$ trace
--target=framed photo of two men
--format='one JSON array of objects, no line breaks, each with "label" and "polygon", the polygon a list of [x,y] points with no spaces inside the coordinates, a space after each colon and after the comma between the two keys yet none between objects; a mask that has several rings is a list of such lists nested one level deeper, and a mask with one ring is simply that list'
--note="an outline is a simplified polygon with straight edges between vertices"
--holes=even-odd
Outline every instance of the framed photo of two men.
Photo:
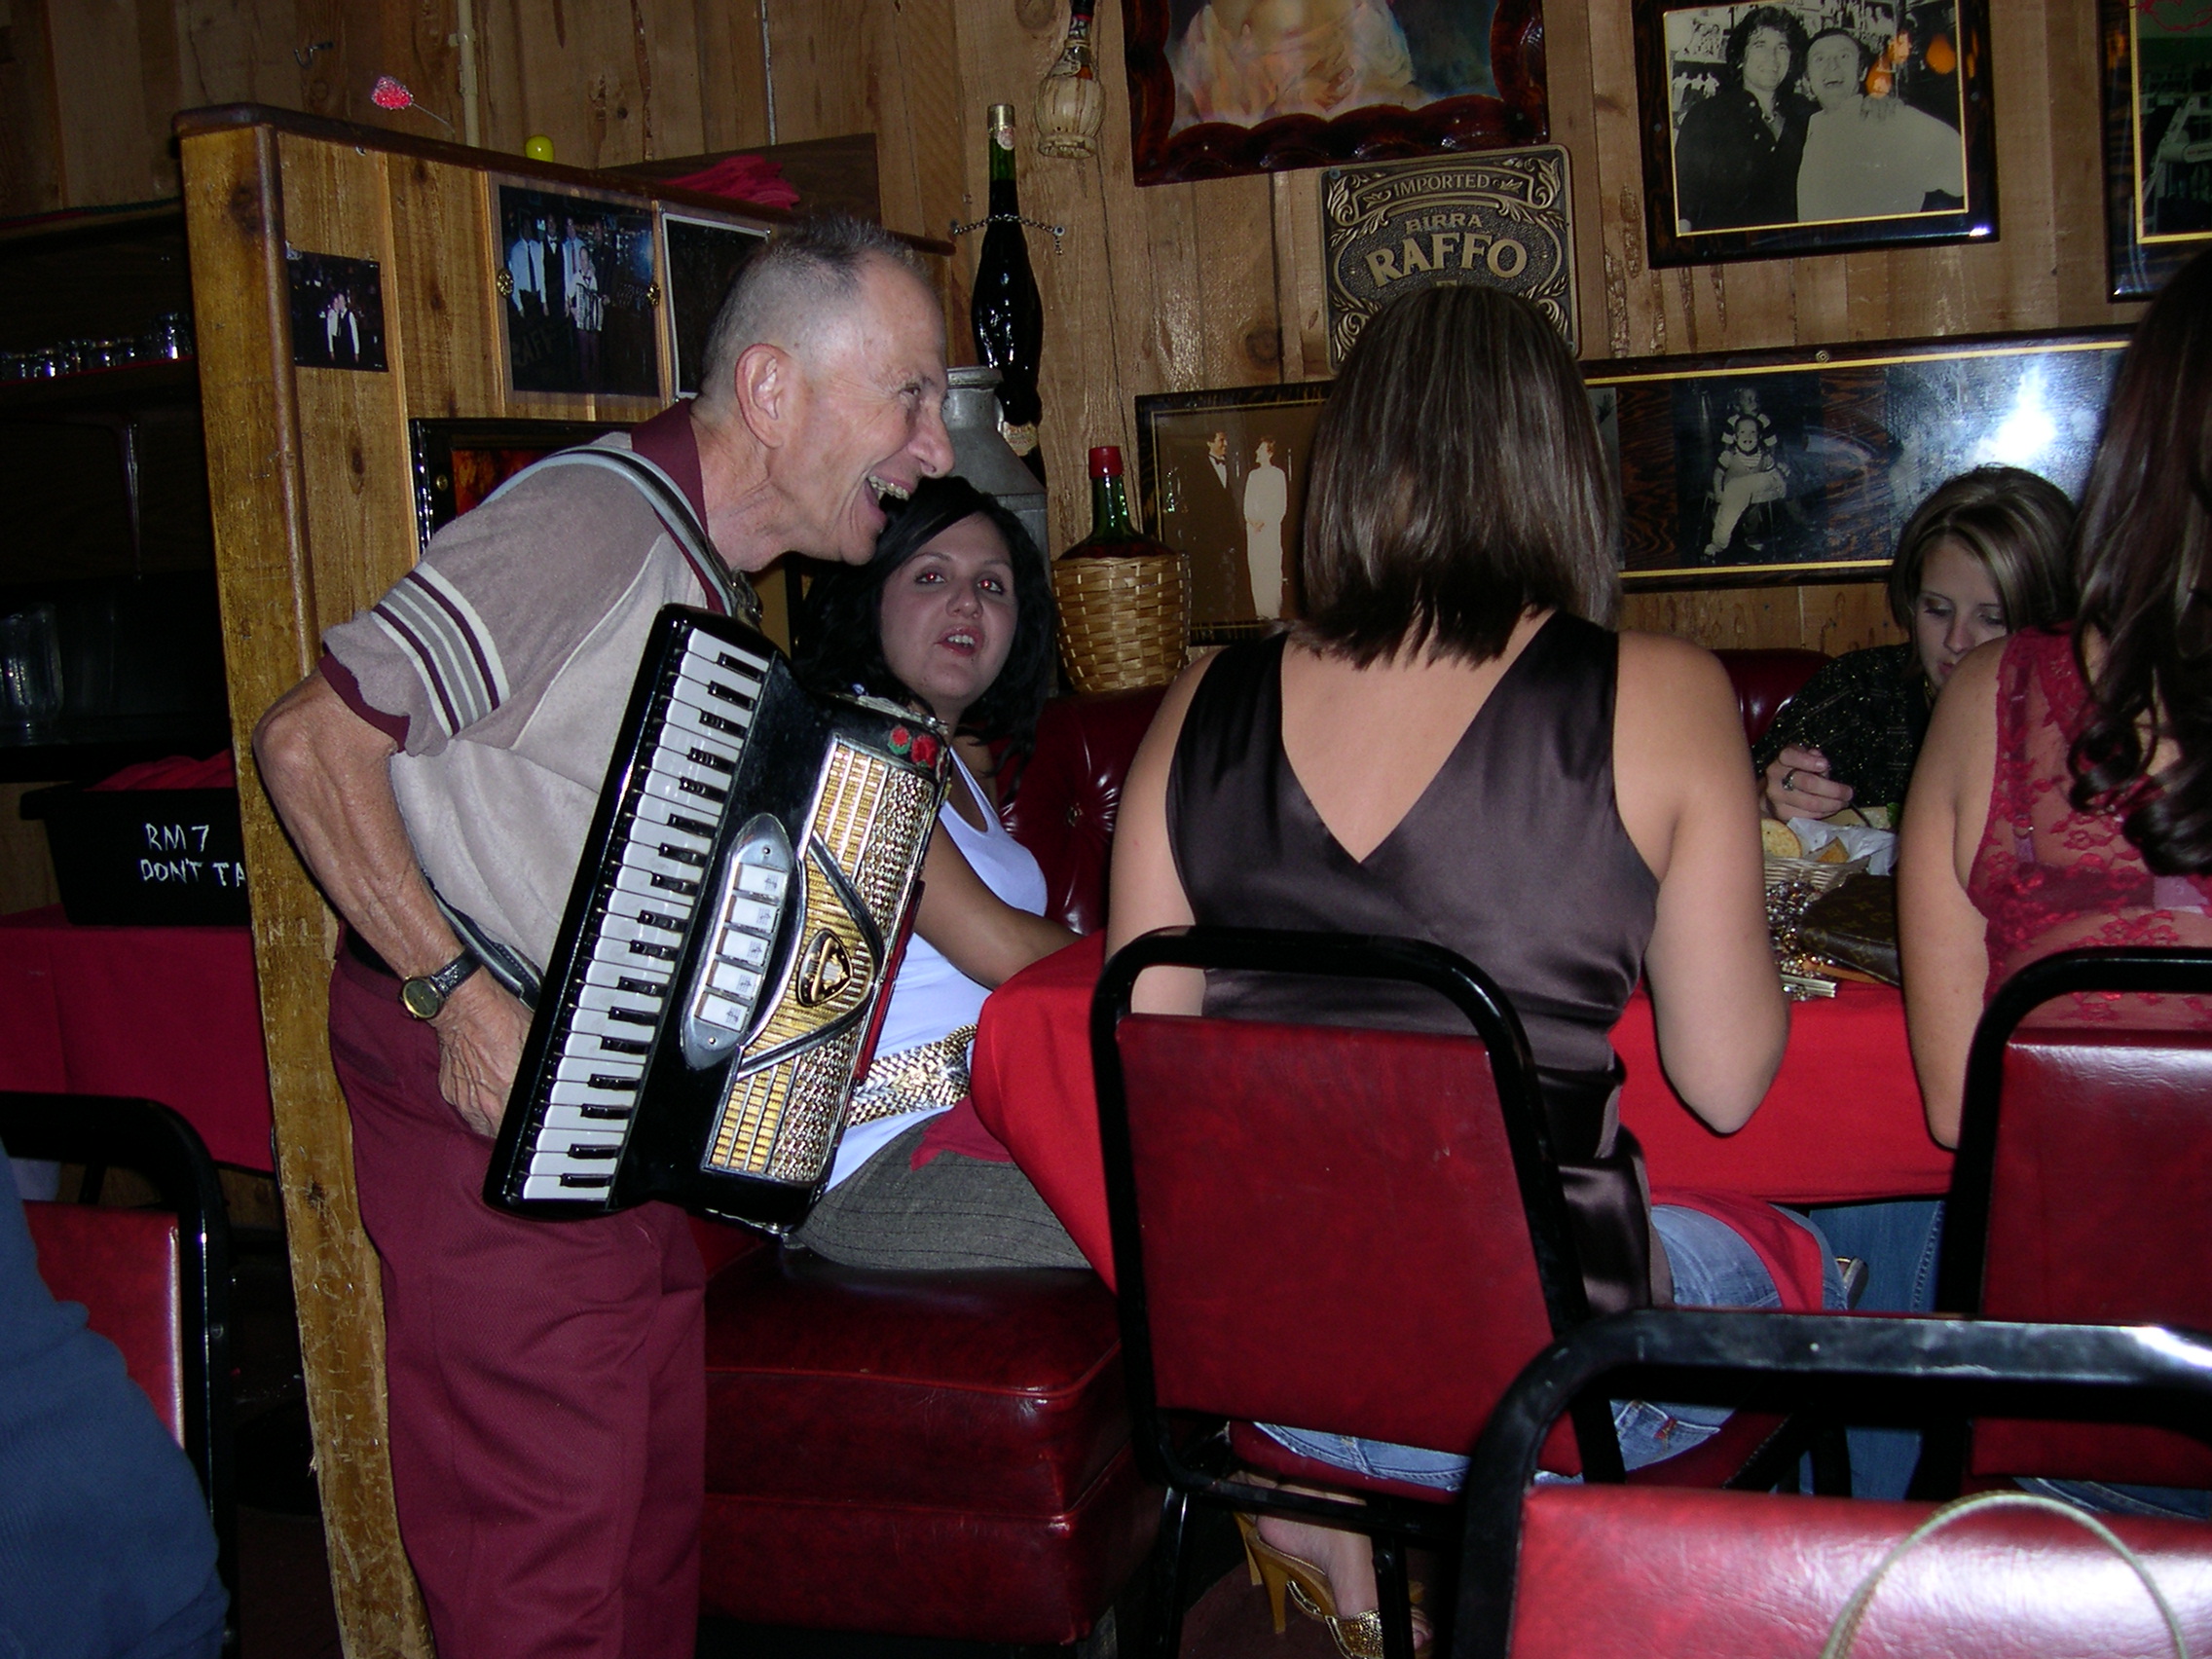
[{"label": "framed photo of two men", "polygon": [[1672,266],[1915,243],[1987,240],[1997,236],[1996,164],[1986,0],[1785,0],[1725,4],[1700,0],[1634,0],[1649,263]]}]

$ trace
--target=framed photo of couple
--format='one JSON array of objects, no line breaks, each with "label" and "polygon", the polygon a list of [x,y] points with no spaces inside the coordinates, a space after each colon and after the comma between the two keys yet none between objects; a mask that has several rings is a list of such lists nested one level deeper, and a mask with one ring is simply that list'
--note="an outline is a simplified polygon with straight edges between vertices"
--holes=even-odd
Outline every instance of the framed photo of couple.
[{"label": "framed photo of couple", "polygon": [[1316,382],[1146,395],[1136,399],[1141,514],[1151,535],[1189,557],[1192,574],[1192,639],[1198,645],[1224,644],[1297,615],[1297,555],[1315,424],[1333,382]]},{"label": "framed photo of couple", "polygon": [[1650,264],[1673,266],[1912,243],[1984,240],[1997,236],[1996,166],[1986,0],[1783,0],[1723,4],[1701,0],[1636,0],[1637,57]]}]

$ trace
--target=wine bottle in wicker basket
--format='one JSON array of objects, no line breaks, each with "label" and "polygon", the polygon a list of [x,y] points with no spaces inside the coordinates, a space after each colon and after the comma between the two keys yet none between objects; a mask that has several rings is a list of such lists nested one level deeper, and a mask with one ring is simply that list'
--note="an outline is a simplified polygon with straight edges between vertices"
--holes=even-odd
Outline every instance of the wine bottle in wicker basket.
[{"label": "wine bottle in wicker basket", "polygon": [[1182,668],[1188,645],[1190,575],[1186,557],[1142,535],[1130,522],[1120,448],[1106,445],[1089,451],[1094,521],[1090,534],[1052,565],[1053,588],[1060,614],[1061,651],[1069,677],[1079,691],[1089,693],[1163,684]]}]

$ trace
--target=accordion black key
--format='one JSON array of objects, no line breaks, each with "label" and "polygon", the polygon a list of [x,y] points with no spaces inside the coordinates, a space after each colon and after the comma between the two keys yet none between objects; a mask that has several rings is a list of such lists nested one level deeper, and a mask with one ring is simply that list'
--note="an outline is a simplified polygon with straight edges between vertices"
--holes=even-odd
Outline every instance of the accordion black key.
[{"label": "accordion black key", "polygon": [[818,697],[800,686],[772,642],[742,622],[674,606],[656,619],[621,727],[487,1176],[486,1200],[510,1211],[551,1217],[599,1215],[655,1198],[782,1232],[800,1223],[828,1177],[854,1080],[866,1070],[918,890],[919,869],[944,791],[947,761],[942,728],[885,703]]}]

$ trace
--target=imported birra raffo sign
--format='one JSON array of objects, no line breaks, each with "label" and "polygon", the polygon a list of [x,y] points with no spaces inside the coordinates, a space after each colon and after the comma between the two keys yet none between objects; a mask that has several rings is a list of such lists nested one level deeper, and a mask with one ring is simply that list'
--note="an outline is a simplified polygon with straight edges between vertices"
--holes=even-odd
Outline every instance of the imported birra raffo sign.
[{"label": "imported birra raffo sign", "polygon": [[1567,150],[1560,146],[1541,146],[1456,160],[1340,167],[1323,172],[1321,190],[1332,367],[1341,363],[1370,315],[1400,291],[1446,282],[1481,282],[1517,292],[1537,305],[1560,330],[1572,350],[1578,344]]}]

